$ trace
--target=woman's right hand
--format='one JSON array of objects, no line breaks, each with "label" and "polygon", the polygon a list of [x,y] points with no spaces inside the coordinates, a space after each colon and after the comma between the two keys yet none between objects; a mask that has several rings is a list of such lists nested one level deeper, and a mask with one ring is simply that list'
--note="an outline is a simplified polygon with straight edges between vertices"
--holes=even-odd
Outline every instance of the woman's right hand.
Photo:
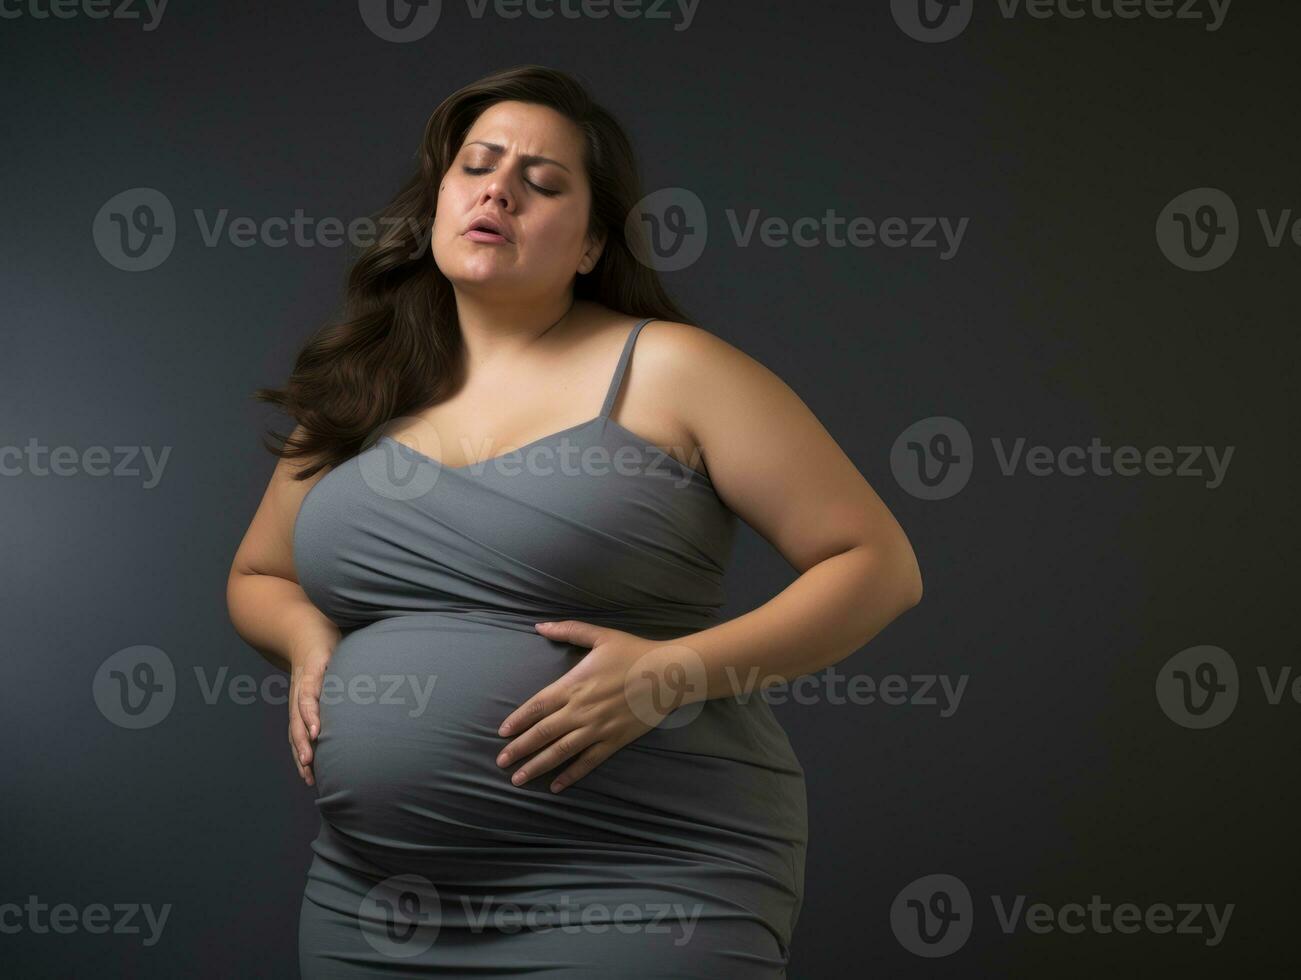
[{"label": "woman's right hand", "polygon": [[315,781],[311,766],[314,757],[313,744],[320,731],[319,701],[323,684],[323,678],[337,639],[332,642],[318,642],[307,647],[293,656],[289,700],[289,718],[288,735],[294,761],[300,775],[308,786],[313,786]]}]

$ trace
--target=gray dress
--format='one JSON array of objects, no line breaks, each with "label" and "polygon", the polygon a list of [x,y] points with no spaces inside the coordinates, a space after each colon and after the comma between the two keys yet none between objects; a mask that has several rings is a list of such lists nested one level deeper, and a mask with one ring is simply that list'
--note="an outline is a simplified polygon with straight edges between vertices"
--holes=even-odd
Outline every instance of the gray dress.
[{"label": "gray dress", "polygon": [[807,832],[803,770],[767,701],[758,692],[684,703],[664,694],[669,717],[557,795],[548,788],[567,763],[517,788],[494,759],[510,739],[496,733],[507,714],[576,664],[587,649],[545,638],[532,623],[574,618],[665,642],[717,624],[736,521],[704,474],[673,459],[609,417],[642,321],[631,329],[598,416],[482,463],[448,467],[386,435],[328,473],[306,494],[292,537],[299,581],[313,603],[340,626],[342,636],[327,670],[314,764],[320,821],[301,909],[298,945],[304,978],[402,977],[783,978],[802,897]]}]

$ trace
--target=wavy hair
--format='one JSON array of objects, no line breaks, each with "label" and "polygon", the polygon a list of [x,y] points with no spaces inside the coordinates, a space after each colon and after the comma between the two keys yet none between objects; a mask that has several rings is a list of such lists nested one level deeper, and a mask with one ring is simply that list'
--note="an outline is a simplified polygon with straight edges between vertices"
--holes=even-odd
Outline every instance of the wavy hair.
[{"label": "wavy hair", "polygon": [[[314,458],[294,475],[306,480],[325,466],[334,466],[364,450],[367,438],[388,420],[416,412],[451,395],[465,368],[464,350],[452,286],[435,262],[429,245],[439,185],[473,123],[490,105],[507,100],[546,105],[573,121],[584,137],[584,165],[591,188],[589,235],[606,238],[602,255],[590,273],[574,275],[573,298],[590,300],[627,315],[690,322],[665,291],[656,271],[636,257],[647,254],[644,241],[629,243],[625,220],[643,196],[631,142],[611,113],[593,101],[581,83],[568,73],[537,65],[525,65],[494,73],[457,90],[436,107],[425,125],[416,171],[375,218],[377,236],[350,267],[340,320],[321,327],[304,345],[283,388],[256,389],[254,399],[274,404],[297,421],[299,430],[288,435],[266,431],[279,444],[263,443],[278,458]],[[643,234],[636,222],[632,234]]]}]

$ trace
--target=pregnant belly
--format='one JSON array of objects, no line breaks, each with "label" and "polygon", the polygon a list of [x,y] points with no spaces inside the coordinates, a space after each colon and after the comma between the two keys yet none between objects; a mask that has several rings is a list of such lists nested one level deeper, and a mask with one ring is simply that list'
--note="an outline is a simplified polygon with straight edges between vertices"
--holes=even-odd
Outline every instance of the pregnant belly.
[{"label": "pregnant belly", "polygon": [[514,768],[500,769],[494,759],[509,740],[497,735],[497,727],[518,704],[569,670],[579,655],[571,647],[523,630],[440,616],[406,616],[380,622],[346,635],[336,648],[326,673],[320,704],[321,724],[314,764],[320,813],[335,829],[371,846],[399,847],[437,842],[484,843],[526,838],[535,831],[536,795],[508,783]]},{"label": "pregnant belly", "polygon": [[343,637],[326,672],[314,766],[320,815],[331,836],[380,869],[434,866],[444,878],[458,867],[482,883],[487,864],[499,857],[515,864],[582,848],[589,861],[629,867],[629,853],[677,854],[685,862],[708,856],[786,868],[806,834],[803,773],[766,703],[711,700],[685,725],[656,727],[619,750],[579,782],[554,795],[548,786],[565,764],[518,787],[509,782],[519,763],[501,769],[494,760],[509,740],[497,734],[498,726],[513,709],[574,666],[586,649],[553,641],[533,631],[442,615],[423,614],[383,620]]}]

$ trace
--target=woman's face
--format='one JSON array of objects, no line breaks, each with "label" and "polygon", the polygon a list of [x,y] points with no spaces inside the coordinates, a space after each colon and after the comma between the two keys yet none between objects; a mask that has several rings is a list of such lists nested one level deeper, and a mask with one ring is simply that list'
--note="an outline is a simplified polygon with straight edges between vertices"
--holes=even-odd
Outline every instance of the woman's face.
[{"label": "woman's face", "polygon": [[[576,273],[590,271],[601,252],[587,237],[591,201],[590,188],[582,161],[583,147],[580,132],[567,118],[546,106],[512,101],[493,104],[476,119],[440,184],[431,243],[434,259],[442,272],[457,286],[493,285],[521,295],[544,295],[568,286]],[[505,240],[471,229],[473,224],[486,217],[495,219]]]}]

